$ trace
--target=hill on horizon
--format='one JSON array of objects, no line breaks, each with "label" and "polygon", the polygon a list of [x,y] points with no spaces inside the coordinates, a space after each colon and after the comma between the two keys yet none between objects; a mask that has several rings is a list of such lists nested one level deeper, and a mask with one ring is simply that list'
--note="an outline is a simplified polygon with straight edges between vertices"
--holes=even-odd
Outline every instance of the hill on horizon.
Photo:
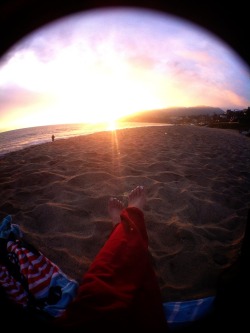
[{"label": "hill on horizon", "polygon": [[194,107],[173,107],[164,109],[150,110],[138,112],[131,115],[125,116],[118,119],[121,121],[125,121],[146,122],[167,122],[171,117],[192,116],[211,116],[215,114],[217,115],[224,114],[224,111],[220,108],[216,107],[202,106],[198,106]]}]

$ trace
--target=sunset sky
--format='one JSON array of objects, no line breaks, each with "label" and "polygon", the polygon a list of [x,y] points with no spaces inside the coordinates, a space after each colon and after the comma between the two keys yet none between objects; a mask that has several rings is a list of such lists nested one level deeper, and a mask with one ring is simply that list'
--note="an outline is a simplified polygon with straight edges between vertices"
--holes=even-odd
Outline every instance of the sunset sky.
[{"label": "sunset sky", "polygon": [[52,124],[111,121],[123,115],[144,110],[159,109],[176,106],[208,106],[219,107],[225,110],[243,109],[250,106],[250,69],[232,49],[206,30],[180,18],[153,11],[128,8],[114,9],[93,10],[68,17],[54,22],[33,32],[17,43],[0,60],[0,131],[19,128]]}]

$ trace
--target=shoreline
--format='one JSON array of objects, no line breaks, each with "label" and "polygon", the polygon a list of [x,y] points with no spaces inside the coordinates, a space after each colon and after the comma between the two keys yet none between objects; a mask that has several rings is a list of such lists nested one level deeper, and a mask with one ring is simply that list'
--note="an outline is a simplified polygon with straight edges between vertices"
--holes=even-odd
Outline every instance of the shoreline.
[{"label": "shoreline", "polygon": [[[52,137],[53,133],[55,140],[64,139],[81,136],[93,134],[100,132],[110,131],[112,129],[109,129],[107,123],[99,123],[94,125],[92,124],[79,123],[75,124],[64,124],[41,126],[18,129],[0,133],[0,139],[1,143],[0,148],[0,156],[3,156],[9,153],[9,152],[21,150],[28,147],[45,143],[51,142]],[[117,130],[121,129],[130,128],[140,127],[155,126],[170,126],[173,124],[159,123],[124,122],[120,123],[117,123]]]},{"label": "shoreline", "polygon": [[[151,123],[145,122],[121,122],[115,130],[108,129],[104,129],[105,126],[97,130],[93,127],[92,129],[88,128],[89,124],[65,124],[42,126],[20,129],[16,129],[19,131],[26,131],[39,129],[44,128],[50,128],[45,135],[41,138],[39,133],[35,134],[32,141],[28,142],[25,141],[26,139],[21,136],[19,140],[12,142],[12,137],[7,138],[1,138],[2,142],[1,144],[2,146],[0,152],[0,158],[12,152],[18,151],[33,146],[47,143],[51,141],[51,132],[54,133],[54,127],[58,132],[58,126],[63,128],[63,132],[56,133],[55,140],[67,139],[74,137],[89,135],[101,132],[112,131],[118,131],[122,129],[131,128],[145,127],[152,126],[193,126],[200,127],[215,128],[223,130],[233,131],[235,133],[249,137],[250,136],[249,131],[250,131],[249,127],[241,127],[238,123],[220,123],[208,124],[204,126],[190,123],[191,124],[179,124],[160,122]],[[73,131],[69,136],[65,133],[71,133],[72,129],[72,126],[87,126],[86,130],[82,130],[82,133],[74,134],[75,127]],[[6,135],[6,133],[15,132],[17,130],[11,130],[6,132],[0,132],[0,136],[2,135]],[[13,145],[18,148],[13,148],[9,151],[9,147],[13,147]],[[20,140],[24,140],[25,143],[21,143]],[[67,132],[67,127],[69,127],[69,132]],[[247,132],[246,128],[248,128]],[[3,150],[7,150],[6,152]]]},{"label": "shoreline", "polygon": [[244,233],[250,199],[250,139],[232,131],[185,125],[176,126],[151,126],[121,129],[114,132],[101,132],[63,139],[25,148],[0,157],[1,165],[0,185],[3,195],[0,208],[1,219],[11,213],[14,223],[19,224],[25,235],[26,239],[30,241],[61,268],[65,273],[79,281],[113,228],[107,212],[107,203],[110,196],[115,196],[125,202],[128,192],[138,185],[143,185],[147,192],[147,204],[144,211],[149,238],[150,249],[161,288],[164,301],[175,301],[209,296],[215,293],[218,277],[237,260]]}]

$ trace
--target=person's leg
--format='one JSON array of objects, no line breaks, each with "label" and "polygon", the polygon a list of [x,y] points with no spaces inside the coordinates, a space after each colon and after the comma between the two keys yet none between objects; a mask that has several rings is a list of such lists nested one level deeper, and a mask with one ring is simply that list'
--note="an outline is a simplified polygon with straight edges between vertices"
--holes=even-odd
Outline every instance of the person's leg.
[{"label": "person's leg", "polygon": [[[144,220],[144,215],[141,210],[145,202],[145,193],[143,188],[138,187],[129,194],[129,207],[119,212],[123,205],[116,199],[111,200],[108,207],[110,216],[115,226],[110,236],[84,276],[77,298],[71,303],[64,316],[59,320],[59,324],[70,329],[75,328],[86,328],[94,330],[98,328],[106,328],[110,330],[125,330],[132,326],[140,328],[152,329],[157,332],[165,330],[165,320],[162,306],[160,293],[148,251],[148,242]],[[116,224],[120,216],[121,223]]]},{"label": "person's leg", "polygon": [[124,209],[123,203],[119,200],[115,198],[110,198],[109,202],[108,203],[108,211],[114,227],[115,226],[120,222],[120,216],[122,209]]},{"label": "person's leg", "polygon": [[[156,275],[153,266],[152,259],[148,250],[145,256],[146,261],[145,266],[145,272],[139,289],[134,300],[134,309],[133,311],[136,317],[137,324],[139,328],[147,332],[163,332],[167,331],[167,325],[163,310],[161,293]],[[141,218],[142,211],[146,202],[145,189],[138,185],[129,195],[128,208],[123,213],[127,215],[127,222],[130,221],[130,226],[139,230],[145,245],[148,249],[148,237],[146,227],[144,221],[144,216]]]},{"label": "person's leg", "polygon": [[144,216],[143,209],[145,205],[146,201],[146,196],[144,187],[140,186],[138,186],[130,192],[128,196],[128,205],[127,209],[122,212],[121,216],[121,220],[132,230],[135,228],[140,234],[143,239],[144,242],[146,247],[148,247],[148,237],[146,228],[144,220]]}]

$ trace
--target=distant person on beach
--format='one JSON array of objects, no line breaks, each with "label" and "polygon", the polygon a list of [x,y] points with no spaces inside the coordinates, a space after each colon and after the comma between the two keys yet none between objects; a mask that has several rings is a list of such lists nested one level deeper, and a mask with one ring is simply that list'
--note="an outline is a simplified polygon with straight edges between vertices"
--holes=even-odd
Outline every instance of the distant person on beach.
[{"label": "distant person on beach", "polygon": [[[108,211],[114,227],[107,240],[84,275],[75,297],[67,306],[63,313],[49,321],[49,325],[54,330],[76,332],[98,332],[99,330],[113,332],[126,332],[132,329],[147,332],[167,332],[167,325],[162,304],[161,294],[148,247],[148,237],[144,219],[143,208],[146,202],[145,189],[141,186],[136,186],[128,196],[128,206],[125,208],[122,202],[116,198],[110,198],[108,205]],[[14,313],[4,309],[12,318]]]},{"label": "distant person on beach", "polygon": [[54,134],[50,137],[52,138],[52,142],[54,142],[55,138]]}]

